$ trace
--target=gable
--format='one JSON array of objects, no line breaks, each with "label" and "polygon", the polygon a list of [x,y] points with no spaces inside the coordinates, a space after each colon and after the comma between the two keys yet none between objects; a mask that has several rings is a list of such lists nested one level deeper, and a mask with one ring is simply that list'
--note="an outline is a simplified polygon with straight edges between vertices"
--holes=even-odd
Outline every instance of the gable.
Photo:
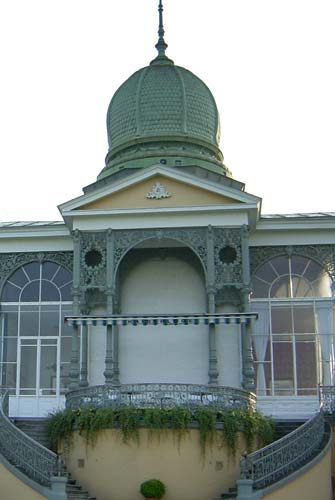
[{"label": "gable", "polygon": [[[229,197],[192,185],[158,174],[151,177],[140,182],[81,206],[79,210],[100,210],[121,209],[144,208],[157,208],[187,206],[201,206],[242,203],[241,202]],[[163,185],[163,197],[159,198],[154,197],[153,188],[159,184]],[[152,197],[146,197],[151,194]]]}]

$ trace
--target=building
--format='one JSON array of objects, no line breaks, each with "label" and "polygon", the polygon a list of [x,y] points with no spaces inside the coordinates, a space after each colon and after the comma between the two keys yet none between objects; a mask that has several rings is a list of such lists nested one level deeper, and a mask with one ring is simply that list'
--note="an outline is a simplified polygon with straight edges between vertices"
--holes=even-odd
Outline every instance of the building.
[{"label": "building", "polygon": [[256,392],[258,409],[277,418],[305,420],[319,412],[318,385],[333,386],[334,348],[335,213],[262,216],[260,198],[247,192],[243,183],[235,180],[224,164],[219,144],[220,132],[219,115],[213,95],[199,78],[167,57],[160,1],[158,55],[150,64],[131,75],[114,94],[107,113],[109,146],[105,167],[94,182],[83,189],[83,195],[60,205],[63,222],[3,223],[0,228],[1,338],[1,387],[11,389],[9,408],[11,417],[41,417],[65,404],[65,395],[70,388],[69,406],[105,397],[105,388],[115,388],[131,403],[142,403],[156,397],[180,402],[184,398],[199,398],[207,402],[230,395],[237,407],[246,403]]}]

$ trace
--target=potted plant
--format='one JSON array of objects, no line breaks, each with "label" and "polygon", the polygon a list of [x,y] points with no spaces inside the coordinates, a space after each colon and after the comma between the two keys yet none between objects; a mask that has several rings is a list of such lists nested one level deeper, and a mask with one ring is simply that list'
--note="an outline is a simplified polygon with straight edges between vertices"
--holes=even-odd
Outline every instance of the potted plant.
[{"label": "potted plant", "polygon": [[140,485],[140,492],[146,499],[151,500],[157,500],[162,498],[165,493],[166,489],[164,483],[157,479],[151,479],[144,482]]}]

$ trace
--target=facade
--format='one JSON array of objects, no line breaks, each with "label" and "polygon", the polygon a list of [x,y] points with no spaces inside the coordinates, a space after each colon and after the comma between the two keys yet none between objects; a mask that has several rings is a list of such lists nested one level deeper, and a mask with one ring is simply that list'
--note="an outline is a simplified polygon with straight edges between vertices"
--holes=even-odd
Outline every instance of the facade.
[{"label": "facade", "polygon": [[[2,223],[0,231],[1,351],[0,386],[12,389],[10,411],[13,416],[41,416],[64,405],[64,395],[67,390],[105,384],[195,384],[243,389],[257,393],[258,409],[278,417],[308,417],[318,410],[318,384],[332,385],[334,368],[334,273],[335,215],[331,213],[262,216],[261,199],[246,192],[244,184],[234,179],[224,164],[219,144],[220,134],[219,114],[212,93],[199,78],[167,57],[161,6],[157,56],[148,66],[134,73],[114,94],[107,113],[108,151],[105,166],[94,183],[84,188],[83,195],[59,206],[62,222]],[[183,315],[200,316],[186,320]]]},{"label": "facade", "polygon": [[63,221],[6,223],[0,224],[0,299],[1,305],[0,384],[3,389],[10,389],[9,412],[10,417],[41,417],[58,408],[73,407],[122,399],[125,404],[163,406],[187,401],[241,408],[256,405],[261,412],[279,419],[307,420],[319,411],[319,385],[333,386],[334,376],[335,213],[277,215],[261,215],[261,198],[245,191],[245,184],[235,179],[225,165],[219,145],[220,133],[219,113],[210,90],[199,78],[167,57],[160,1],[158,55],[148,66],[137,71],[114,93],[107,114],[108,150],[105,167],[91,185],[84,187],[82,195],[59,206]]}]

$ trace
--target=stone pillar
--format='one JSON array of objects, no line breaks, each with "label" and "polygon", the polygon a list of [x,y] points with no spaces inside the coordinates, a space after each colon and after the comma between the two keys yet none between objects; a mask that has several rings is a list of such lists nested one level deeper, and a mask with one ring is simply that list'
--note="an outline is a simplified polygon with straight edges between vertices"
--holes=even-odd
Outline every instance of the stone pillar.
[{"label": "stone pillar", "polygon": [[[215,266],[214,243],[214,234],[212,226],[208,226],[207,231],[207,280],[208,284],[207,291],[208,313],[213,314],[216,312],[215,299]],[[209,324],[208,332],[209,360],[209,385],[217,385],[218,381],[218,376],[216,344],[216,324]]]},{"label": "stone pillar", "polygon": [[[106,349],[105,368],[104,375],[106,384],[114,384],[119,385],[118,352],[118,336],[119,334],[117,326],[108,325],[106,328]],[[114,254],[114,235],[112,230],[108,228],[107,235],[107,256],[106,281],[107,314],[113,314],[115,311],[115,277]]]},{"label": "stone pillar", "polygon": [[[255,391],[255,379],[254,364],[252,346],[252,323],[250,323],[241,325],[242,344],[242,384],[245,389],[251,391]],[[249,231],[248,226],[244,225],[241,228],[241,242],[242,264],[242,271],[243,287],[241,291],[241,306],[242,312],[250,312],[250,301],[249,297],[250,293],[250,270],[249,247]]]},{"label": "stone pillar", "polygon": [[81,329],[81,356],[80,377],[80,381],[79,385],[82,387],[87,387],[88,385],[88,378],[87,380],[88,372],[88,327],[87,325],[83,325]]},{"label": "stone pillar", "polygon": [[72,339],[72,343],[71,350],[72,348],[71,361],[69,379],[70,379],[69,390],[73,390],[78,388],[79,382],[79,344],[78,325],[73,326]]}]

